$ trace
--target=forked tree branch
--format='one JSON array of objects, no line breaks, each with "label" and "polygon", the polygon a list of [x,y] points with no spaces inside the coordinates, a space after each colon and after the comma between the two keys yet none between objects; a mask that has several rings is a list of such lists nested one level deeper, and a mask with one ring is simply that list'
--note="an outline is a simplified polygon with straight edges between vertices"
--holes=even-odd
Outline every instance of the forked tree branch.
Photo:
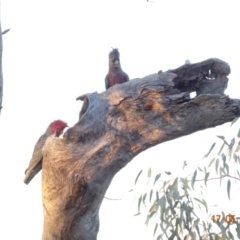
[{"label": "forked tree branch", "polygon": [[[218,59],[210,59],[196,64],[186,64],[177,69],[150,75],[141,79],[135,79],[123,84],[114,86],[101,94],[95,93],[89,94],[79,97],[84,103],[81,112],[79,121],[65,133],[63,139],[52,137],[48,139],[43,150],[44,155],[42,177],[42,189],[44,209],[44,223],[43,240],[61,239],[66,240],[96,240],[99,227],[99,210],[103,197],[115,174],[133,159],[137,155],[148,148],[167,141],[228,122],[240,115],[240,100],[230,98],[224,94],[228,81],[227,75],[231,72],[228,64]],[[190,93],[196,91],[196,97],[190,99]]]}]

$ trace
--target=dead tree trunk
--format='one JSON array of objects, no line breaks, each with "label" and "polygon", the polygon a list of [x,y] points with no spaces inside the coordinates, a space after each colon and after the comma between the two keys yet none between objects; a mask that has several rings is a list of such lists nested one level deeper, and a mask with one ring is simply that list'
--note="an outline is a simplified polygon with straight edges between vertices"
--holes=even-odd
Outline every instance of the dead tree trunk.
[{"label": "dead tree trunk", "polygon": [[[3,81],[2,66],[2,34],[0,34],[0,114],[1,112],[2,106],[3,90]],[[1,21],[0,24],[0,33],[2,33],[1,26]]]},{"label": "dead tree trunk", "polygon": [[[85,95],[78,98],[84,100],[84,104],[79,121],[65,133],[63,139],[52,137],[48,139],[43,150],[44,155],[42,177],[42,188],[44,212],[44,223],[43,240],[96,240],[99,227],[98,213],[103,197],[115,174],[141,152],[160,143],[228,122],[240,115],[240,100],[232,99],[223,94],[228,82],[227,76],[230,72],[229,64],[217,59],[210,59],[200,63],[184,65],[177,69],[150,75],[141,79],[136,79],[121,85],[116,85],[101,94],[95,93]],[[196,91],[196,97],[190,99],[190,93]]]}]

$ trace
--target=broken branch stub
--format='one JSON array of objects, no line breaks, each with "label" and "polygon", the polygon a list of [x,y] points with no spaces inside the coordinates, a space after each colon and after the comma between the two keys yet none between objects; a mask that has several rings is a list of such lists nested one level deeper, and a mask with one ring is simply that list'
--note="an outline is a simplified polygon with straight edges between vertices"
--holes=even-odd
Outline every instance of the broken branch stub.
[{"label": "broken branch stub", "polygon": [[183,91],[191,92],[196,91],[197,95],[204,94],[224,94],[224,92],[227,87],[228,79],[227,77],[230,73],[230,65],[225,62],[219,59],[213,58],[199,63],[193,64],[186,64],[176,69],[172,70],[168,70],[168,72],[172,72],[178,75],[174,80],[175,87]]},{"label": "broken branch stub", "polygon": [[[105,193],[115,174],[141,152],[160,143],[167,141],[204,129],[216,126],[231,121],[240,114],[240,100],[232,99],[223,94],[228,82],[227,76],[230,72],[229,64],[217,59],[210,59],[196,64],[187,64],[177,69],[150,75],[141,79],[136,79],[120,85],[116,85],[101,94],[95,93],[83,95],[78,98],[85,101],[78,122],[64,134],[62,139],[51,137],[47,140],[43,150],[44,155],[42,177],[42,187],[44,211],[44,223],[43,240],[61,239],[68,240],[96,240],[99,227],[98,213]],[[193,91],[197,91],[197,96],[191,99],[189,94]],[[214,85],[214,81],[219,87],[217,91],[209,83]],[[217,82],[224,81],[222,85]],[[213,93],[209,93],[212,89]]]}]

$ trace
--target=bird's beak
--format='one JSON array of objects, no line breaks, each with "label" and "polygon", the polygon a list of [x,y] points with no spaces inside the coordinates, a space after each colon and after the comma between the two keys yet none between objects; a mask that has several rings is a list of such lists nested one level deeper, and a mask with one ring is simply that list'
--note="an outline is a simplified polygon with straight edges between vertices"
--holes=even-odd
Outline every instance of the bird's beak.
[{"label": "bird's beak", "polygon": [[62,130],[61,132],[59,128],[57,128],[55,132],[55,137],[60,137],[60,136],[63,132]]},{"label": "bird's beak", "polygon": [[115,68],[118,68],[119,64],[119,61],[117,60],[114,62]]}]

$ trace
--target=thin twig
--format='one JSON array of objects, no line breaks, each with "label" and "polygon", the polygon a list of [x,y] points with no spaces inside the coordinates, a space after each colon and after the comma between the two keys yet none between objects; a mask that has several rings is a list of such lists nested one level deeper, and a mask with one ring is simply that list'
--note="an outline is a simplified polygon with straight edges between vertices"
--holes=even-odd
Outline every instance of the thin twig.
[{"label": "thin twig", "polygon": [[104,198],[108,200],[116,200],[114,201],[119,200],[123,200],[121,199],[112,199],[105,196],[104,195],[97,192],[91,189],[89,189],[98,195],[103,197]]},{"label": "thin twig", "polygon": [[3,31],[2,34],[3,35],[10,31],[10,29],[7,29]]},{"label": "thin twig", "polygon": [[[240,181],[240,178],[238,178],[228,175],[223,175],[225,176],[212,178],[207,179],[207,181],[219,179],[227,177],[235,179]],[[205,179],[200,179],[198,180],[194,180],[197,181],[205,181]],[[189,181],[190,183],[190,180]]]}]

